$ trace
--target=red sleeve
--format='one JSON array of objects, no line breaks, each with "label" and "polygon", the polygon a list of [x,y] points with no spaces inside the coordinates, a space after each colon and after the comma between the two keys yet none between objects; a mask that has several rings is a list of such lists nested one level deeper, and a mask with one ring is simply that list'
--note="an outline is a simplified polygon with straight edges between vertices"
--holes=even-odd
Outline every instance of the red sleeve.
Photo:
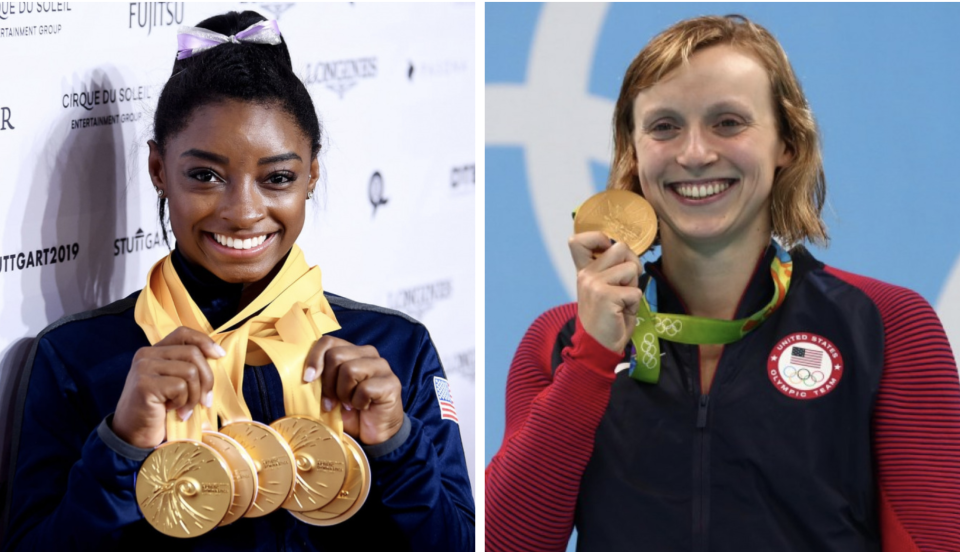
[{"label": "red sleeve", "polygon": [[877,465],[882,546],[884,552],[954,552],[960,550],[960,383],[954,357],[940,321],[929,304],[916,292],[829,268],[830,273],[859,288],[878,306],[884,324],[885,360],[874,415],[874,451]]},{"label": "red sleeve", "polygon": [[563,350],[563,362],[551,377],[551,357],[555,341],[562,327],[576,315],[576,304],[568,304],[551,310],[540,316],[528,330],[517,350],[509,372],[506,396],[506,427],[504,441],[486,470],[485,505],[485,550],[490,551],[509,550],[564,551],[573,527],[574,512],[581,477],[592,453],[595,433],[608,402],[616,365],[623,356],[605,348],[584,331],[578,320],[571,346]]}]

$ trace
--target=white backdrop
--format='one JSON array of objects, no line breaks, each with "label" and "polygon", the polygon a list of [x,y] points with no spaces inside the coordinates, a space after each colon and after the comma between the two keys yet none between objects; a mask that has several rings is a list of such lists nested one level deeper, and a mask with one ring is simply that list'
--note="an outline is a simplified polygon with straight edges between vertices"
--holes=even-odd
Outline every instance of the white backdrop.
[{"label": "white backdrop", "polygon": [[149,266],[168,252],[161,239],[155,196],[146,171],[147,141],[152,135],[152,113],[176,56],[176,29],[228,10],[255,10],[278,21],[297,71],[313,97],[324,129],[322,192],[310,208],[300,242],[309,263],[322,266],[325,289],[353,299],[403,311],[423,322],[429,329],[445,367],[457,407],[470,477],[474,482],[474,131],[474,4],[117,3],[103,4],[4,2],[0,4],[0,216],[3,232],[0,242],[0,495],[5,497],[12,398],[31,337],[62,316],[102,306],[142,288]]}]

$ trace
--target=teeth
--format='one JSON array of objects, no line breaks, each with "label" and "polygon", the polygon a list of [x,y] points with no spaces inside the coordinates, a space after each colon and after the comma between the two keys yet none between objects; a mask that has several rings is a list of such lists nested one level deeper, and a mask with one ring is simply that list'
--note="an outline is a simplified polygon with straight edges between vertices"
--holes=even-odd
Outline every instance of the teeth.
[{"label": "teeth", "polygon": [[215,240],[222,245],[238,250],[249,249],[260,245],[267,239],[267,234],[252,238],[239,239],[214,233]]},{"label": "teeth", "polygon": [[724,191],[731,186],[731,181],[722,181],[718,182],[701,184],[683,184],[675,185],[674,188],[681,196],[693,199],[699,199],[712,196]]}]

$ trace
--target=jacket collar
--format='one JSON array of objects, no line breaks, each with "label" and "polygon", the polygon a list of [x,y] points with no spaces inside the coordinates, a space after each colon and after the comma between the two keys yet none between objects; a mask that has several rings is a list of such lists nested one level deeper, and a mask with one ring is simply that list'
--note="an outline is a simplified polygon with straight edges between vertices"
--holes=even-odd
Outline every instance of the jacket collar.
[{"label": "jacket collar", "polygon": [[[769,268],[776,254],[776,250],[771,243],[760,257],[754,267],[753,273],[739,301],[735,314],[734,319],[746,318],[766,306],[774,292],[774,284]],[[653,262],[645,263],[645,272],[657,280],[657,312],[680,314],[690,314],[685,303],[663,273],[662,257]],[[644,280],[641,287],[646,288],[646,281]]]},{"label": "jacket collar", "polygon": [[243,284],[239,283],[234,284],[223,281],[201,266],[188,261],[176,247],[171,255],[174,267],[183,284],[194,301],[214,328],[218,328],[238,313]]}]

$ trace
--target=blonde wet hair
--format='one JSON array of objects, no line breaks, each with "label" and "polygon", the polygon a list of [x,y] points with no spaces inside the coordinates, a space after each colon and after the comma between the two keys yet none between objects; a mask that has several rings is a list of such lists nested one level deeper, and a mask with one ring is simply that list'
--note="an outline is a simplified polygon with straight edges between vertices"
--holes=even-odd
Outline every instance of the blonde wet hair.
[{"label": "blonde wet hair", "polygon": [[634,101],[640,92],[658,83],[665,75],[688,61],[695,52],[715,45],[730,45],[754,56],[768,74],[775,108],[779,136],[793,156],[791,163],[775,172],[771,200],[771,219],[774,235],[787,247],[806,241],[825,246],[829,239],[821,215],[827,192],[818,130],[815,119],[797,78],[779,42],[763,27],[740,15],[698,17],[679,22],[654,37],[639,53],[626,71],[614,114],[614,153],[607,189],[627,189],[641,194],[633,136],[635,125],[633,114]]}]

